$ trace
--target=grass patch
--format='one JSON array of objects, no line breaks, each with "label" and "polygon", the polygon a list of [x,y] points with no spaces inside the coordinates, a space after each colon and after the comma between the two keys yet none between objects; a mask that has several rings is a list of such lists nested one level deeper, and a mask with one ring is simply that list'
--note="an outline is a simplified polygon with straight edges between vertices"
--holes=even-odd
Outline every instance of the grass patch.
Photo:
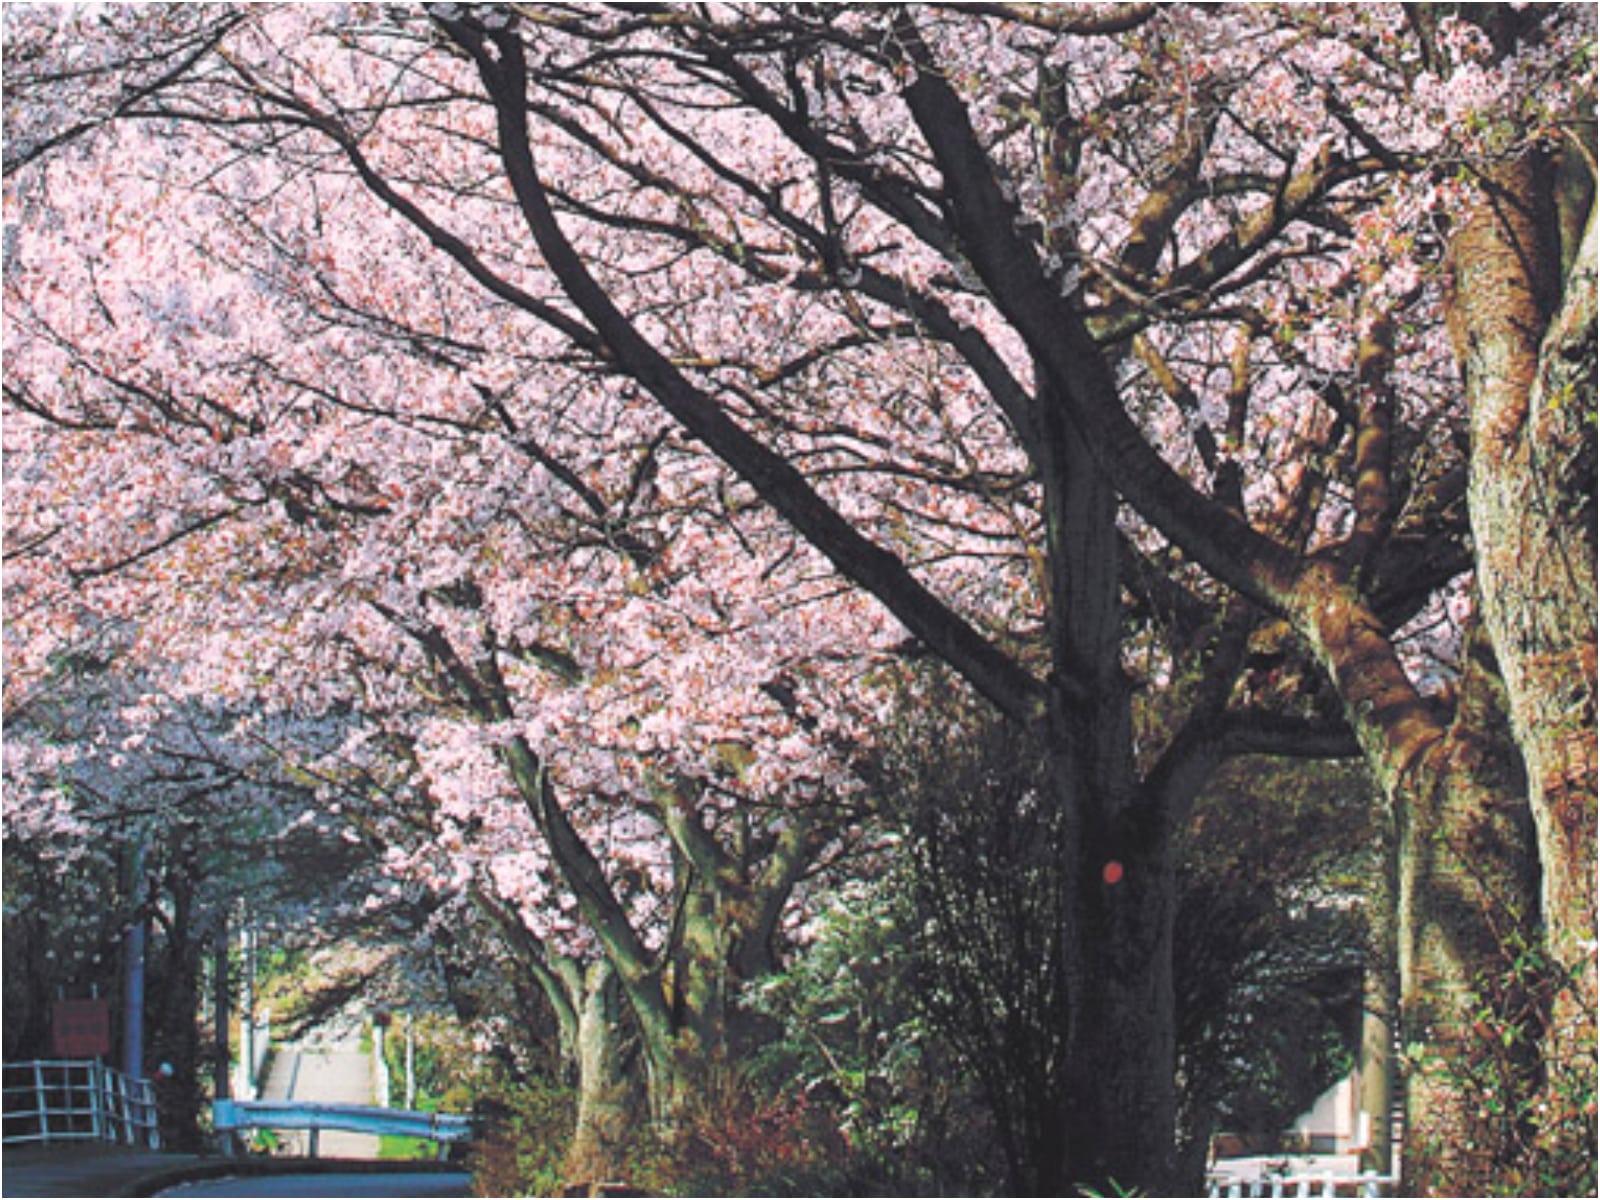
[{"label": "grass patch", "polygon": [[434,1142],[424,1139],[392,1135],[380,1135],[378,1155],[380,1160],[408,1161],[426,1160],[431,1161],[437,1157],[437,1150]]}]

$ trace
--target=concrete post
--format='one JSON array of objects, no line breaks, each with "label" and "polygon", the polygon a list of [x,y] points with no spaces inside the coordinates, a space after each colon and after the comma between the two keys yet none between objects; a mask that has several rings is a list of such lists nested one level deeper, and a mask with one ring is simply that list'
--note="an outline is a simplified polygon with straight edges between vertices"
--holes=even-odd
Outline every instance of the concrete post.
[{"label": "concrete post", "polygon": [[123,1018],[123,1072],[133,1078],[144,1078],[144,1040],[147,936],[147,919],[143,910],[143,846],[137,845],[132,848],[127,891],[135,903],[135,919],[124,935]]}]

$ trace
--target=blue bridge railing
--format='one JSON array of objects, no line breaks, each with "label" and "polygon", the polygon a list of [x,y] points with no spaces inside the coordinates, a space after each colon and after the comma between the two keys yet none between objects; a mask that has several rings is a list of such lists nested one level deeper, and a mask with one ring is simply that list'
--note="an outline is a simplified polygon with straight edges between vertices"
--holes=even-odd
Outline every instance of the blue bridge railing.
[{"label": "blue bridge railing", "polygon": [[294,1100],[256,1101],[217,1100],[213,1106],[213,1125],[216,1132],[227,1137],[240,1130],[260,1128],[278,1131],[310,1131],[309,1152],[312,1158],[318,1154],[318,1133],[323,1130],[339,1130],[376,1135],[391,1135],[435,1141],[442,1157],[451,1143],[468,1140],[474,1135],[471,1118],[454,1114],[400,1110],[380,1107]]}]

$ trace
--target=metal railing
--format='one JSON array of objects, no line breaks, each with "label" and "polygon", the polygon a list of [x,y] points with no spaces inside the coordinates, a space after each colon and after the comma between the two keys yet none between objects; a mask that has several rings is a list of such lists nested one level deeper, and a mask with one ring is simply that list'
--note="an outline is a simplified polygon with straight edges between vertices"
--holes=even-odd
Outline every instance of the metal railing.
[{"label": "metal railing", "polygon": [[1309,1197],[1381,1197],[1390,1195],[1397,1182],[1393,1176],[1369,1172],[1358,1175],[1312,1174],[1269,1174],[1246,1179],[1237,1176],[1213,1175],[1207,1179],[1207,1195],[1212,1198]]},{"label": "metal railing", "polygon": [[36,1060],[3,1065],[3,1144],[81,1140],[160,1148],[154,1094],[149,1081],[133,1078],[93,1060]]},{"label": "metal railing", "polygon": [[388,1135],[435,1141],[442,1157],[451,1143],[470,1139],[473,1134],[471,1118],[455,1114],[388,1109],[383,1107],[290,1100],[274,1101],[245,1101],[219,1100],[213,1104],[213,1126],[216,1132],[226,1136],[240,1130],[258,1128],[279,1131],[309,1131],[309,1156],[317,1157],[320,1130],[339,1130],[383,1136]]}]

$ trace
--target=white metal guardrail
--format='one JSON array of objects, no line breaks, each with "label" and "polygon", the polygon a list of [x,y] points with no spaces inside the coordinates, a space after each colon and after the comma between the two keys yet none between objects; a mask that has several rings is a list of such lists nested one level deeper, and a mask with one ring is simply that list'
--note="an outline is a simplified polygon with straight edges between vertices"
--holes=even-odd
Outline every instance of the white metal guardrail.
[{"label": "white metal guardrail", "polygon": [[230,1134],[238,1130],[260,1128],[282,1131],[310,1131],[310,1157],[318,1156],[318,1131],[330,1129],[369,1134],[399,1136],[435,1141],[442,1156],[451,1143],[469,1139],[473,1132],[470,1117],[453,1114],[399,1110],[370,1106],[289,1100],[279,1101],[245,1101],[219,1100],[213,1104],[213,1125],[218,1134]]},{"label": "white metal guardrail", "polygon": [[1381,1197],[1390,1195],[1397,1182],[1395,1177],[1369,1172],[1357,1175],[1315,1174],[1271,1174],[1248,1178],[1212,1174],[1207,1181],[1207,1195],[1212,1198],[1355,1197]]},{"label": "white metal guardrail", "polygon": [[3,1141],[5,1145],[76,1140],[108,1142],[159,1149],[154,1093],[148,1080],[133,1078],[93,1060],[35,1060],[3,1064]]}]

